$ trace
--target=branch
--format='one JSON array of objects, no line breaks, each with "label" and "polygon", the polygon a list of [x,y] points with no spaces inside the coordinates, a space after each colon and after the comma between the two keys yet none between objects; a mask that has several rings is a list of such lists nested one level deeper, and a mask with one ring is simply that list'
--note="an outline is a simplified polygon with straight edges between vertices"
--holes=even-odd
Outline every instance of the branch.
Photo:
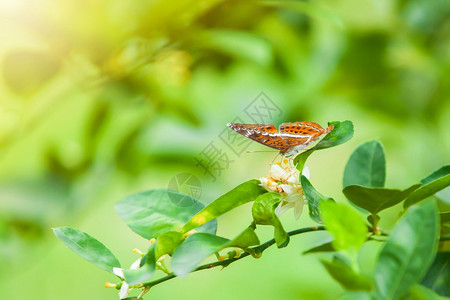
[{"label": "branch", "polygon": [[[227,266],[234,262],[249,256],[251,255],[247,252],[244,252],[238,257],[226,259],[222,261],[217,261],[212,263],[201,265],[191,272],[194,272],[202,270],[209,269],[220,266],[226,267]],[[304,233],[316,231],[320,231],[325,230],[325,226],[316,226],[314,227],[309,227],[293,230],[286,233],[290,236],[293,236]],[[161,283],[174,278],[177,277],[173,272],[171,274],[156,280],[143,284],[142,287],[148,289]],[[250,248],[252,250],[257,254],[261,254],[268,248],[275,244],[275,239],[272,239],[258,246]]]}]

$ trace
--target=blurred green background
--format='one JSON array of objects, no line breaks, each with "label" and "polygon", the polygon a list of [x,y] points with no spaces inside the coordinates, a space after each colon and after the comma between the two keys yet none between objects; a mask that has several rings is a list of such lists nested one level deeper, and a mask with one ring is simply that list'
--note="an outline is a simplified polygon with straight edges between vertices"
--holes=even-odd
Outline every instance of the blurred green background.
[{"label": "blurred green background", "polygon": [[[238,156],[227,150],[219,136],[236,116],[250,122],[244,110],[262,92],[278,106],[280,113],[269,117],[273,124],[291,121],[315,121],[325,126],[327,121],[349,119],[355,123],[355,137],[349,142],[336,148],[315,153],[308,161],[312,182],[320,192],[345,202],[340,190],[344,166],[354,147],[368,139],[380,139],[387,153],[387,187],[406,188],[450,160],[450,2],[443,0],[234,1],[206,0],[165,1],[85,0],[0,0],[0,287],[2,299],[117,299],[116,291],[103,288],[105,281],[115,281],[114,277],[75,255],[53,236],[50,227],[69,226],[86,231],[110,247],[125,267],[138,258],[130,251],[136,247],[146,250],[147,242],[129,230],[114,211],[113,205],[126,195],[147,189],[165,188],[175,175],[185,172],[195,175],[202,183],[201,201],[207,203],[245,180],[265,176],[275,153],[243,153]],[[289,247],[281,250],[269,249],[260,260],[246,259],[225,269],[200,272],[156,286],[145,298],[154,299],[334,299],[344,291],[326,274],[316,255],[301,256],[301,252],[328,239],[326,232],[293,238]],[[214,182],[194,160],[212,141],[233,160]],[[219,235],[231,237],[250,222],[250,206],[245,206],[219,219]],[[281,218],[288,230],[313,224],[306,212],[297,223],[290,210]],[[367,243],[360,258],[368,275],[379,245]],[[397,216],[395,210],[383,219],[381,225],[389,229]],[[266,150],[263,146],[252,143],[247,150]],[[262,240],[269,239],[272,229],[262,230]]]}]

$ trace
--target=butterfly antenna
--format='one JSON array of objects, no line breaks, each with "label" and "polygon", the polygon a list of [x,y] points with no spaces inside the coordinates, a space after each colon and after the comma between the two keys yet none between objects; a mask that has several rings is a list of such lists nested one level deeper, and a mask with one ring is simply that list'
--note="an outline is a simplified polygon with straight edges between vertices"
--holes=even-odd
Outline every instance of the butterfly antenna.
[{"label": "butterfly antenna", "polygon": [[266,152],[279,152],[275,150],[248,150],[245,152],[250,153]]}]

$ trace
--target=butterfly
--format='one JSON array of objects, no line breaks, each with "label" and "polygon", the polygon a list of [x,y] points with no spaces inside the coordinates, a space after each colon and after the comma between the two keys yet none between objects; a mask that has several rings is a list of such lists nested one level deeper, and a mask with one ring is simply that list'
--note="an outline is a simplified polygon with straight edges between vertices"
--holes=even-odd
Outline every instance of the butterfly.
[{"label": "butterfly", "polygon": [[227,126],[236,132],[257,142],[280,151],[280,154],[286,157],[294,157],[299,151],[303,149],[323,135],[327,134],[334,129],[334,124],[326,128],[323,128],[318,124],[314,122],[290,122],[281,124],[278,131],[274,125],[270,124],[250,124],[228,123]]}]

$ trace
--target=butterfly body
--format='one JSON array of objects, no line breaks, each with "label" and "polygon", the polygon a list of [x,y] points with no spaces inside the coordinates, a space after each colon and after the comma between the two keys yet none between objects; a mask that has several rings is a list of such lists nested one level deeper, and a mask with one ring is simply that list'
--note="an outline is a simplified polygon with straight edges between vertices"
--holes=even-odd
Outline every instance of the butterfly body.
[{"label": "butterfly body", "polygon": [[318,124],[314,122],[291,122],[280,124],[278,132],[274,125],[270,124],[250,124],[228,123],[227,126],[236,132],[257,142],[280,151],[283,156],[290,157],[295,156],[300,151],[316,140],[321,136],[330,132],[335,127],[332,125],[326,128],[323,128]]}]

